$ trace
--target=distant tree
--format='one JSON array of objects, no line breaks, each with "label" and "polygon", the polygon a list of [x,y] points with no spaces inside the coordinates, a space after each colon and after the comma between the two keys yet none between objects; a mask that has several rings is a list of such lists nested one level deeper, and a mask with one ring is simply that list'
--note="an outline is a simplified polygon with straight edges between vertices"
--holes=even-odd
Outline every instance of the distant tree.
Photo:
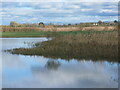
[{"label": "distant tree", "polygon": [[117,19],[116,21],[115,19],[114,23],[118,23]]},{"label": "distant tree", "polygon": [[36,23],[31,24],[32,27],[38,27],[38,24]]},{"label": "distant tree", "polygon": [[29,23],[25,23],[21,26],[28,27],[30,27],[30,24]]},{"label": "distant tree", "polygon": [[50,25],[54,25],[51,23],[47,24]]},{"label": "distant tree", "polygon": [[68,24],[68,26],[71,26],[71,24]]},{"label": "distant tree", "polygon": [[18,23],[14,21],[11,21],[10,24],[10,26],[15,27],[19,26],[18,25]]},{"label": "distant tree", "polygon": [[100,26],[103,22],[102,21],[98,21],[98,23]]},{"label": "distant tree", "polygon": [[40,27],[44,27],[45,26],[43,22],[40,22],[39,25]]},{"label": "distant tree", "polygon": [[23,27],[23,25],[22,24],[18,24],[18,27]]}]

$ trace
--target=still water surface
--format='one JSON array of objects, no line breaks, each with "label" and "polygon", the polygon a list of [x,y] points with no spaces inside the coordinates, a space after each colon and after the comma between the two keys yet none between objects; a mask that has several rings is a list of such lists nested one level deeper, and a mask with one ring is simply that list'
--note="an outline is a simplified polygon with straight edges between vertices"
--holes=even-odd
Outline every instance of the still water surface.
[{"label": "still water surface", "polygon": [[[31,56],[17,55],[13,55],[9,53],[5,52],[2,51],[2,56],[3,66],[2,71],[3,75],[2,80],[2,87],[5,88],[117,88],[118,86],[118,64],[116,63],[108,62],[107,60],[105,61],[99,62],[101,61],[95,62],[94,62],[91,60],[88,61],[84,60],[78,61],[74,59],[73,59],[69,61],[62,59],[56,59],[58,60],[42,57],[44,56]],[[15,48],[26,47],[26,48],[31,47],[30,44],[31,43],[40,42],[48,40],[49,39],[42,37],[44,38],[3,38],[2,41],[2,48],[3,50]]]}]

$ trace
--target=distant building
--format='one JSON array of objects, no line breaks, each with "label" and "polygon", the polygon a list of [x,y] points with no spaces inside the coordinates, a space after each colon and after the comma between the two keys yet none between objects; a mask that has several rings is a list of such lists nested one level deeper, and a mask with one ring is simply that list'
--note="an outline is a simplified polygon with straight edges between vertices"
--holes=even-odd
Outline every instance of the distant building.
[{"label": "distant building", "polygon": [[94,26],[97,26],[99,24],[97,23],[93,23]]}]

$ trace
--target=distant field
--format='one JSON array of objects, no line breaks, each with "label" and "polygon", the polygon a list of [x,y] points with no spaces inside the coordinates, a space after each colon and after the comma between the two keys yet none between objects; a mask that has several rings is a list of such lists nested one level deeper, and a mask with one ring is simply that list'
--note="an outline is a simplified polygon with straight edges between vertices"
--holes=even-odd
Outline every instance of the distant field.
[{"label": "distant field", "polygon": [[4,37],[2,38],[7,37],[42,37],[46,36],[47,38],[47,36],[60,35],[73,34],[84,34],[95,33],[99,33],[112,32],[117,32],[115,31],[61,31],[57,32],[45,31],[40,31],[38,32],[2,32],[2,36],[0,36],[0,37]]},{"label": "distant field", "polygon": [[46,32],[40,31],[42,32],[2,32],[2,37],[40,37],[45,36],[49,34],[50,34],[50,32]]},{"label": "distant field", "polygon": [[42,27],[44,28],[40,27],[2,27],[2,29],[0,31],[5,32],[31,32],[46,31],[58,31],[56,32],[63,31],[116,31],[117,30],[117,26],[93,26],[89,27],[75,26],[74,27],[72,26],[69,27],[69,26],[65,27]]}]

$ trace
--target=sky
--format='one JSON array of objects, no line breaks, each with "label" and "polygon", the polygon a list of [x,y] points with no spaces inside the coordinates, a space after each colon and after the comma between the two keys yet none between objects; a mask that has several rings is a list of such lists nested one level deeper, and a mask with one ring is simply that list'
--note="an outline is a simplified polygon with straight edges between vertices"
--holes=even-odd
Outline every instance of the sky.
[{"label": "sky", "polygon": [[106,21],[113,21],[118,19],[118,3],[116,2],[87,2],[71,1],[67,2],[63,0],[64,1],[58,2],[52,2],[54,1],[45,2],[45,0],[41,2],[8,2],[8,1],[0,3],[2,6],[0,9],[0,14],[2,18],[0,18],[0,22],[2,20],[0,23],[0,25],[9,25],[10,21],[15,21],[18,23],[37,23],[42,22],[46,23],[63,24],[67,24],[72,23],[70,24],[85,22],[98,22],[99,20]]}]

